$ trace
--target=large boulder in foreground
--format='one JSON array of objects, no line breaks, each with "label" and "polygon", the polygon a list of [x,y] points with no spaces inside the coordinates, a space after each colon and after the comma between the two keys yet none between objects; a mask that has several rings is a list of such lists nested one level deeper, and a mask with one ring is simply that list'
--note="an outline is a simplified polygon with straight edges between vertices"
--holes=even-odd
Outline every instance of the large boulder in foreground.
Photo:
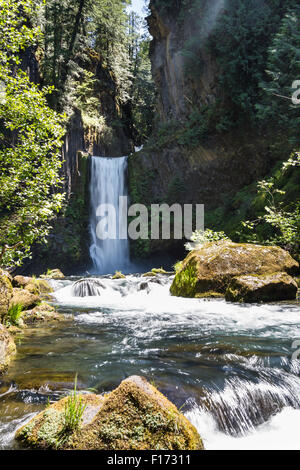
[{"label": "large boulder in foreground", "polygon": [[277,273],[275,274],[269,274],[260,276],[250,275],[241,276],[233,279],[227,289],[225,296],[226,300],[231,301],[245,302],[249,303],[253,302],[276,301],[296,299],[298,287],[296,282],[292,277],[285,273]]},{"label": "large boulder in foreground", "polygon": [[[204,244],[200,249],[192,251],[182,263],[175,277],[171,287],[171,292],[173,296],[190,297],[216,296],[218,294],[226,295],[225,294],[232,280],[237,277],[248,275],[262,276],[267,275],[273,275],[277,273],[286,273],[292,275],[296,273],[300,265],[292,258],[288,252],[278,247],[234,243],[230,241],[221,241],[219,242],[212,242]],[[290,298],[295,298],[294,292]],[[286,300],[286,295],[284,294],[283,300]],[[290,293],[295,291],[287,289]]]},{"label": "large boulder in foreground", "polygon": [[81,395],[83,402],[87,405],[84,411],[80,427],[77,431],[64,435],[64,410],[67,402],[66,398],[52,405],[36,416],[16,433],[16,437],[26,445],[34,448],[49,449],[112,450],[203,450],[202,440],[193,426],[168,399],[142,377],[134,376],[123,381],[117,389],[107,395],[101,396],[89,394]]},{"label": "large boulder in foreground", "polygon": [[4,372],[7,368],[8,367],[10,362],[16,351],[16,347],[14,341],[12,337],[4,325],[0,324],[0,374]]},{"label": "large boulder in foreground", "polygon": [[9,278],[5,272],[0,269],[0,320],[1,322],[1,317],[4,317],[7,312],[12,298],[13,292],[12,284],[11,283]]}]

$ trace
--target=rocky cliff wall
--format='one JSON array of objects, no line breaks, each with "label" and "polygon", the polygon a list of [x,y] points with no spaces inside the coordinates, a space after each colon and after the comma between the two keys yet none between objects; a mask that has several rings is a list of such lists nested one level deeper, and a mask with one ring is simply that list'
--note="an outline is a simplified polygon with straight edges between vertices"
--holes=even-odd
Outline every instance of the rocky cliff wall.
[{"label": "rocky cliff wall", "polygon": [[[134,202],[155,203],[159,202],[205,204],[206,212],[230,203],[230,199],[242,188],[268,174],[276,162],[288,154],[288,149],[282,156],[282,146],[287,146],[284,137],[276,134],[273,129],[255,126],[245,118],[242,122],[237,120],[226,133],[215,129],[211,110],[217,114],[220,103],[224,106],[226,94],[220,85],[220,77],[221,71],[216,58],[208,44],[213,25],[218,17],[223,14],[223,2],[218,0],[197,2],[201,5],[196,11],[188,8],[182,11],[182,4],[196,2],[170,1],[161,2],[150,0],[149,31],[153,37],[150,54],[153,74],[157,88],[157,120],[154,133],[142,151],[133,155],[130,160],[130,188]],[[168,248],[170,244],[154,242],[147,246],[147,252]],[[206,129],[205,119],[213,121],[210,129]],[[219,37],[218,41],[227,41],[226,37]],[[197,21],[192,17],[197,14]]]}]

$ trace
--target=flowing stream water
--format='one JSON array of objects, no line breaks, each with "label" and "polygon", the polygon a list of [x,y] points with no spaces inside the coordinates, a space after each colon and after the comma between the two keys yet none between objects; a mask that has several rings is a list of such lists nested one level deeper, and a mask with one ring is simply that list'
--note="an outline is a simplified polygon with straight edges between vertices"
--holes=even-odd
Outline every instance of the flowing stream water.
[{"label": "flowing stream water", "polygon": [[0,380],[0,448],[15,448],[14,433],[17,428],[45,406],[48,399],[57,400],[73,387],[74,375],[78,373],[79,388],[83,390],[93,389],[100,393],[112,390],[125,378],[133,374],[143,375],[152,382],[172,401],[180,408],[197,428],[207,449],[300,449],[298,425],[300,417],[300,361],[291,359],[293,341],[300,336],[299,328],[300,308],[298,302],[260,305],[231,304],[221,300],[184,299],[170,296],[169,289],[172,277],[162,275],[150,280],[137,275],[130,275],[126,279],[113,280],[108,276],[100,276],[91,281],[98,289],[95,297],[74,297],[74,283],[77,279],[52,281],[55,289],[54,301],[59,311],[66,315],[66,322],[30,328],[21,332],[17,337],[18,353],[8,372]]}]

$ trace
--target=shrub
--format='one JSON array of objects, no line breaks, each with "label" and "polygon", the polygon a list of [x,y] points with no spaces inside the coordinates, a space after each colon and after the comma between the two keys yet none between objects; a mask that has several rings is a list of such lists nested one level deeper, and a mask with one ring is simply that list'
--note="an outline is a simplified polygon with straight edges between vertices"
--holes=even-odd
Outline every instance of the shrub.
[{"label": "shrub", "polygon": [[19,303],[16,303],[11,306],[8,311],[5,318],[6,322],[7,325],[10,326],[12,325],[17,326],[19,325],[19,321],[21,317],[23,310],[23,305]]},{"label": "shrub", "polygon": [[202,245],[208,242],[213,242],[223,240],[230,240],[223,231],[219,232],[215,232],[209,229],[204,230],[206,231],[199,230],[195,231],[190,240],[194,243],[187,243],[185,246],[188,251],[193,251],[191,250],[198,249]]},{"label": "shrub", "polygon": [[65,405],[63,417],[64,421],[64,425],[61,434],[67,435],[72,432],[79,428],[80,422],[82,418],[86,405],[83,404],[82,397],[77,395],[77,373],[75,379],[74,390],[70,395]]}]

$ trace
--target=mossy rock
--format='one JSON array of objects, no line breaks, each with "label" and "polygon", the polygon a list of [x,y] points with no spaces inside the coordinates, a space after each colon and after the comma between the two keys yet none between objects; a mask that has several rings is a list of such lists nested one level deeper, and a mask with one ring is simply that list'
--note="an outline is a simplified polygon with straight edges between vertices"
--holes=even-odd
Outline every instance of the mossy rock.
[{"label": "mossy rock", "polygon": [[156,277],[157,274],[153,272],[149,272],[145,273],[141,276],[144,277],[146,278],[147,277]]},{"label": "mossy rock", "polygon": [[20,276],[15,276],[13,279],[13,286],[17,288],[21,288],[25,289],[29,292],[36,295],[48,294],[53,292],[53,290],[49,283],[44,279],[36,279],[32,277]]},{"label": "mossy rock", "polygon": [[294,278],[294,279],[298,286],[299,289],[300,287],[300,277],[298,276]]},{"label": "mossy rock", "polygon": [[291,256],[288,252],[279,247],[271,246],[263,246],[251,244],[244,244],[234,243],[230,241],[222,241],[218,242],[212,242],[204,244],[200,249],[192,251],[186,258],[179,267],[175,277],[171,286],[171,294],[175,296],[188,297],[192,298],[210,292],[214,292],[224,295],[232,279],[236,277],[247,275],[262,275],[280,273],[284,272],[292,275],[297,272],[299,265]]},{"label": "mossy rock", "polygon": [[9,365],[11,360],[15,354],[16,352],[16,347],[13,338],[4,325],[0,324],[0,374],[6,371]]},{"label": "mossy rock", "polygon": [[89,395],[82,395],[82,399],[85,404],[90,404],[90,413],[85,409],[80,428],[65,439],[62,439],[63,415],[66,399],[60,400],[35,417],[27,424],[17,431],[16,438],[28,446],[42,449],[49,448],[85,450],[200,450],[204,448],[201,438],[192,424],[178,410],[170,401],[142,377],[134,376],[123,381],[118,388],[105,396]]},{"label": "mossy rock", "polygon": [[195,298],[202,299],[217,299],[224,298],[224,294],[219,293],[211,291],[207,291],[209,292],[201,293],[197,293],[195,296]]},{"label": "mossy rock", "polygon": [[29,284],[33,282],[33,278],[31,277],[19,275],[18,275],[14,277],[12,283],[14,287],[20,288],[25,287]]},{"label": "mossy rock", "polygon": [[38,280],[34,280],[26,285],[25,289],[32,293],[39,295],[46,295],[52,293],[53,293],[53,289],[47,281],[43,279],[36,279]]},{"label": "mossy rock", "polygon": [[126,279],[126,277],[122,272],[118,271],[116,271],[114,275],[112,277],[113,280]]},{"label": "mossy rock", "polygon": [[[49,406],[42,412],[37,415],[33,418],[24,426],[16,431],[16,438],[21,441],[24,445],[32,448],[47,449],[52,449],[67,448],[66,439],[70,439],[71,436],[67,435],[63,436],[64,424],[64,411],[69,397],[66,397]],[[99,410],[105,398],[94,394],[77,395],[82,398],[85,408],[82,418],[81,425],[83,430],[86,424],[92,421],[92,420]]]},{"label": "mossy rock", "polygon": [[22,319],[25,325],[29,325],[37,323],[49,322],[54,321],[64,321],[65,319],[64,315],[58,313],[53,306],[50,305],[43,301],[42,303],[31,310],[24,311],[22,315]]},{"label": "mossy rock", "polygon": [[298,286],[294,279],[286,273],[277,273],[272,275],[261,275],[263,276],[251,275],[243,276],[232,279],[232,280],[226,292],[226,300],[236,302],[265,302],[289,300],[295,300],[297,295]]},{"label": "mossy rock", "polygon": [[34,308],[40,301],[40,296],[30,292],[26,289],[18,288],[14,288],[13,291],[13,295],[10,303],[11,307],[12,305],[21,304],[23,307],[23,309],[27,309]]},{"label": "mossy rock", "polygon": [[157,274],[167,274],[169,273],[162,268],[153,268],[151,271],[152,273]]},{"label": "mossy rock", "polygon": [[13,294],[13,288],[10,280],[8,276],[5,272],[0,269],[0,320],[1,322],[1,317],[4,317],[8,310]]},{"label": "mossy rock", "polygon": [[52,270],[48,270],[46,274],[39,276],[43,279],[53,279],[55,280],[64,279],[65,277],[61,270],[59,269],[54,269]]}]

